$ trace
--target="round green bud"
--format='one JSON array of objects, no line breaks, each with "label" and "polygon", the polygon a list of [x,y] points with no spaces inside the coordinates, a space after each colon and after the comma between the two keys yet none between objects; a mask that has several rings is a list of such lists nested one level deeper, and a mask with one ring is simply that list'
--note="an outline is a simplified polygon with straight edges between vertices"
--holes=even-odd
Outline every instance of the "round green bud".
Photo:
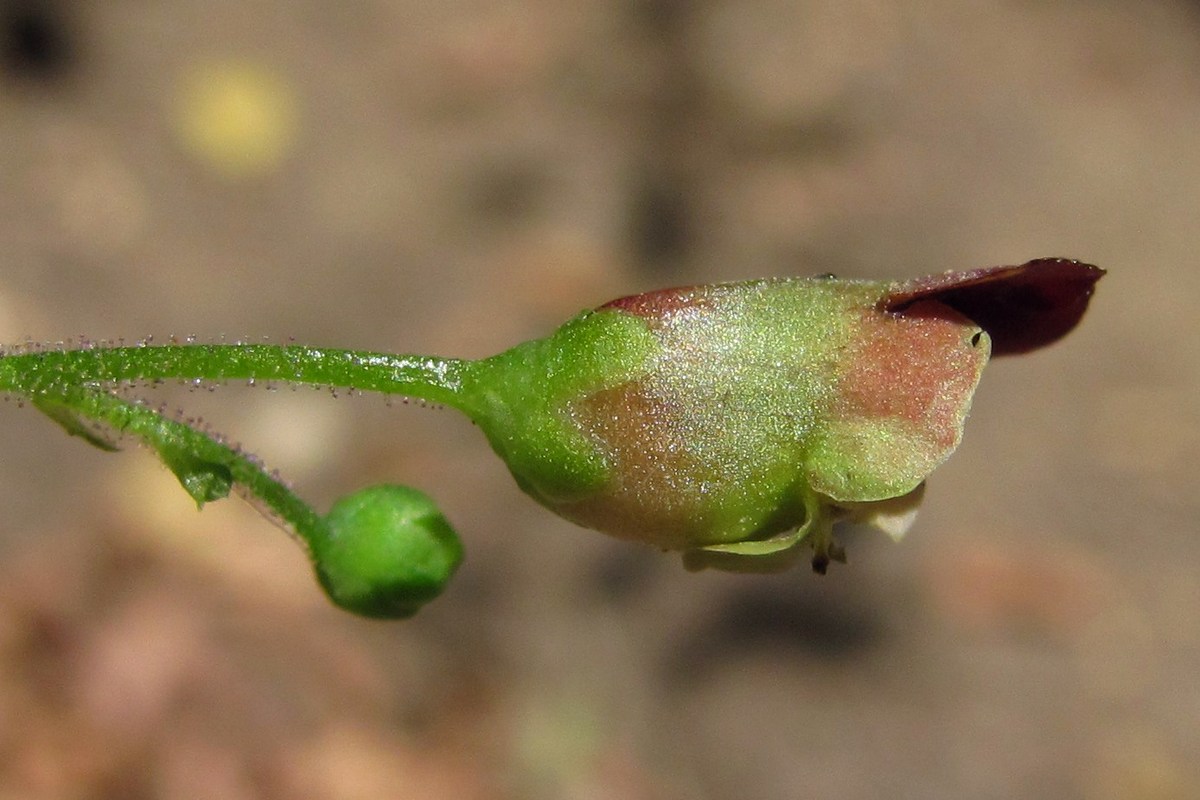
[{"label": "round green bud", "polygon": [[335,604],[354,613],[373,618],[407,618],[441,593],[463,558],[463,548],[456,534],[430,497],[415,489],[396,485],[379,485],[358,491],[337,501],[323,520],[326,538],[313,542],[312,556],[319,581]]}]

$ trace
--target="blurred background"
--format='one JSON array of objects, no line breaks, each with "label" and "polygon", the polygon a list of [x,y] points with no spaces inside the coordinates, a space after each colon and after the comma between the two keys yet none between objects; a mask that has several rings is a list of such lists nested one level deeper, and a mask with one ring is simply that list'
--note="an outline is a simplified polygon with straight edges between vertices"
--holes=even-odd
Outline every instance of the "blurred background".
[{"label": "blurred background", "polygon": [[1180,0],[929,0],[645,0],[481,3],[0,0],[0,342],[197,335],[481,357],[547,331],[579,310],[629,292],[680,283],[824,272],[881,279],[1065,255],[1109,268],[1084,325],[1059,346],[988,369],[960,450],[931,480],[922,516],[903,544],[847,531],[850,562],[822,579],[803,570],[770,577],[685,573],[677,559],[571,527],[523,497],[477,431],[456,414],[319,391],[164,388],[157,399],[197,414],[277,467],[319,508],[371,482],[409,482],[437,496],[464,539],[468,558],[446,595],[408,623],[369,623],[329,607],[297,546],[239,500],[196,507],[147,452],[99,453],[10,401],[0,412],[0,798],[695,798],[1193,798],[1200,795],[1200,541],[1193,473],[1200,460],[1200,348],[1190,334],[1200,282],[1200,5]]}]

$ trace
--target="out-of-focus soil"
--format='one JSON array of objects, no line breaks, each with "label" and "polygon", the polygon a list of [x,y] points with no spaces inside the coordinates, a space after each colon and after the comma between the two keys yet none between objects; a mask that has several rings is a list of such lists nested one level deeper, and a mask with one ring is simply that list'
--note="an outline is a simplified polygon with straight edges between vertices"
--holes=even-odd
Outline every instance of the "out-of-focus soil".
[{"label": "out-of-focus soil", "polygon": [[428,3],[404,2],[280,3],[0,1],[0,341],[197,335],[475,356],[496,352],[618,294],[675,283],[828,272],[847,277],[894,277],[1062,255],[1109,268],[1082,328],[1049,350],[989,367],[959,452],[932,478],[920,521],[902,544],[850,532],[850,563],[821,578],[803,571],[768,577],[685,573],[677,559],[573,528],[523,498],[476,430],[453,414],[310,391],[160,391],[279,467],[318,508],[370,482],[410,482],[436,495],[464,538],[469,558],[446,595],[408,623],[368,623],[328,607],[294,544],[236,500],[197,509],[148,453],[103,454],[65,436],[33,411],[0,404],[0,797],[40,798],[1013,798],[1159,799],[1200,797],[1200,504],[1193,485],[1200,458],[1200,346],[1192,333],[1200,272],[1200,8],[1185,2],[903,2],[885,0]]}]

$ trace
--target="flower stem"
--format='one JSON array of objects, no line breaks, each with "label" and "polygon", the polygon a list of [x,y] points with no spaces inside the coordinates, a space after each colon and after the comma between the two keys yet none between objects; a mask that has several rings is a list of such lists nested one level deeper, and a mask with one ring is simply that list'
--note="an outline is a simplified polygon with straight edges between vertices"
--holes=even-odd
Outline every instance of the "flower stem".
[{"label": "flower stem", "polygon": [[170,379],[202,381],[246,380],[318,385],[410,396],[446,405],[470,414],[473,409],[463,388],[464,371],[473,362],[422,355],[402,355],[291,345],[250,344],[232,345],[171,345],[59,350],[14,354],[0,358],[0,391],[32,396],[60,386],[95,386]]},{"label": "flower stem", "polygon": [[[135,437],[156,451],[199,504],[226,495],[233,484],[240,485],[260,502],[271,515],[277,518],[301,538],[311,550],[320,534],[321,517],[278,479],[267,473],[254,458],[185,423],[171,419],[142,404],[120,398],[105,389],[81,386],[52,389],[35,397],[34,403],[44,410],[47,403],[69,410],[78,417],[101,423],[116,433]],[[210,482],[202,487],[195,479],[204,477],[206,472]]]}]

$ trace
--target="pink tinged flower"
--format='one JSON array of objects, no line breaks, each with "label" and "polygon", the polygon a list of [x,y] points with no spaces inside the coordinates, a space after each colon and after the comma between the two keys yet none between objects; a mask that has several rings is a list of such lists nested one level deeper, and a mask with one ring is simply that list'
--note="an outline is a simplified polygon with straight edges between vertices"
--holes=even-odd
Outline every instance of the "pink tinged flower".
[{"label": "pink tinged flower", "polygon": [[[514,438],[488,433],[499,450],[536,467],[541,477],[513,469],[523,487],[564,517],[611,534],[685,552],[688,566],[761,571],[787,567],[809,545],[818,571],[842,554],[832,539],[832,525],[839,520],[865,521],[899,537],[913,520],[925,478],[957,448],[971,399],[989,354],[1023,353],[1057,340],[1079,321],[1102,270],[1074,261],[1044,259],[1023,265],[946,274],[897,283],[836,280],[832,278],[783,279],[679,288],[621,298],[577,319],[539,346],[556,353],[554,380],[562,399],[548,403],[546,420],[568,420],[567,429],[588,447],[589,483],[578,491],[539,491],[555,470],[541,455],[553,449],[545,441],[527,455],[511,448]],[[596,371],[596,343],[620,348],[620,369]],[[586,343],[587,379],[572,376],[573,357],[562,356],[576,342]]]}]

